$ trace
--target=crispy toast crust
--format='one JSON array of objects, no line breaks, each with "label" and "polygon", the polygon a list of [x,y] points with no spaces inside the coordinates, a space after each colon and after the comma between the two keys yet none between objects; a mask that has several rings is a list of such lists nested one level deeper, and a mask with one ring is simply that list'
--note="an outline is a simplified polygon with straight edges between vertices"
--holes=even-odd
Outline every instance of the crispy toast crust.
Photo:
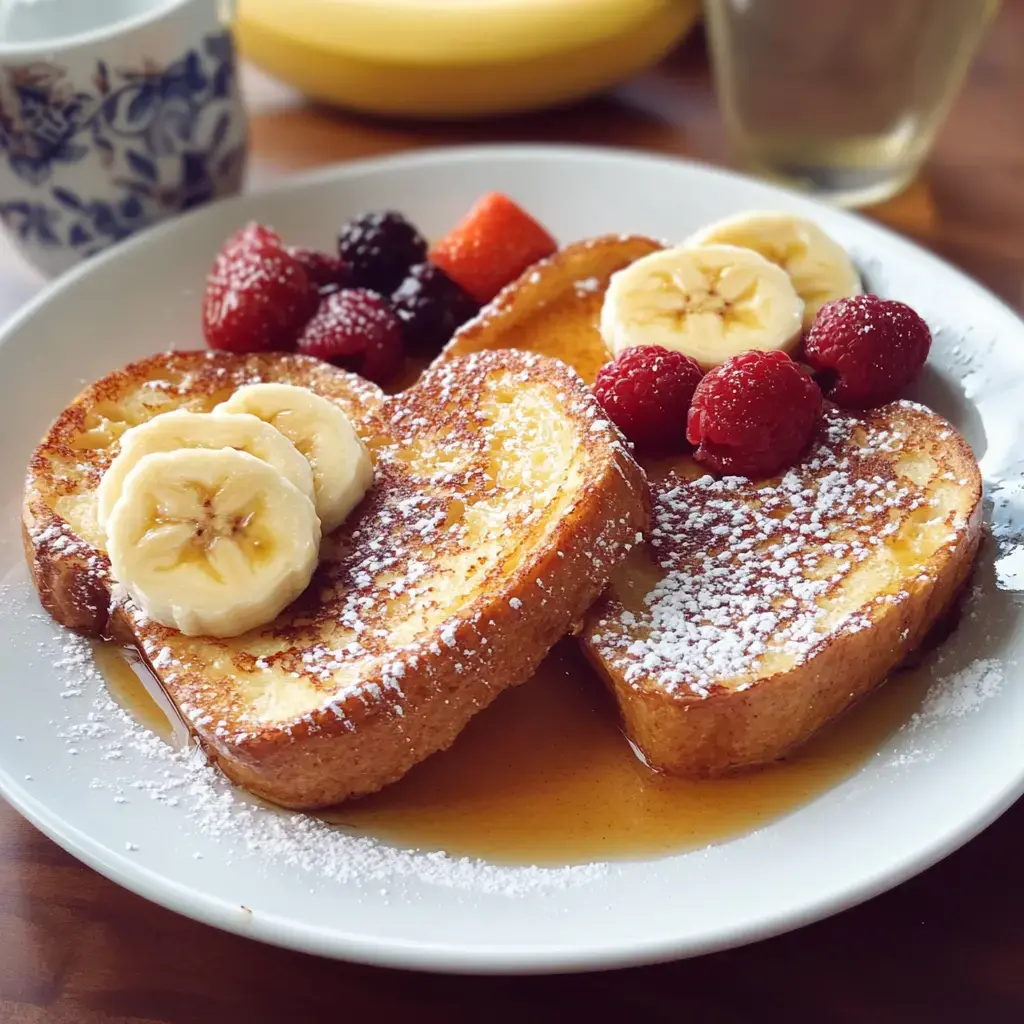
[{"label": "crispy toast crust", "polygon": [[527,350],[560,359],[573,367],[587,384],[592,383],[599,368],[611,357],[596,331],[603,297],[611,275],[640,258],[662,248],[661,244],[644,236],[607,235],[574,243],[532,266],[507,287],[475,317],[458,329],[439,357],[437,363],[470,352],[502,348]]},{"label": "crispy toast crust", "polygon": [[[812,530],[809,507],[792,522],[798,539],[801,524],[816,544],[793,582],[802,582],[809,597],[800,610],[804,627],[815,620],[812,605],[836,608],[853,572],[822,547],[863,528],[865,536],[887,530],[878,542],[892,552],[906,546],[915,532],[923,547],[905,564],[898,581],[857,579],[868,590],[844,620],[795,648],[795,663],[778,652],[743,663],[727,653],[749,635],[750,610],[775,615],[774,603],[750,593],[700,587],[701,551],[720,552],[741,541],[729,533],[733,514],[749,522],[758,490],[773,482],[745,482],[736,493],[690,492],[683,517],[675,487],[693,488],[704,471],[689,459],[641,460],[652,485],[657,548],[639,545],[613,575],[612,585],[588,616],[581,640],[584,650],[617,699],[626,732],[655,769],[690,775],[713,775],[783,757],[879,683],[913,650],[947,609],[970,572],[981,534],[981,475],[968,445],[947,422],[922,407],[898,403],[855,418],[830,410],[822,428],[848,479],[879,479],[902,494],[898,507],[867,515],[870,502],[829,512],[829,489],[837,481],[810,452],[789,477],[824,498]],[[513,346],[561,357],[590,382],[608,356],[596,326],[608,274],[645,254],[643,240],[606,237],[573,245],[526,272],[453,339],[438,361],[468,350]],[[916,510],[941,495],[943,517],[933,529],[918,531]],[[840,574],[828,592],[817,590],[815,576],[829,565]],[[786,619],[764,618],[767,634],[786,638]],[[701,525],[722,531],[714,539],[695,537]],[[865,434],[877,440],[877,452],[860,450]],[[925,480],[917,454],[933,459]],[[751,557],[766,558],[764,539]],[[701,644],[716,653],[700,662]],[[734,577],[743,565],[728,563]]]},{"label": "crispy toast crust", "polygon": [[[323,546],[320,567],[307,593],[269,626],[228,642],[187,637],[148,621],[129,600],[115,601],[108,621],[109,575],[100,575],[93,607],[78,620],[138,649],[208,754],[230,778],[262,797],[293,808],[317,808],[381,788],[432,752],[448,746],[466,722],[505,688],[524,681],[563,633],[580,627],[587,609],[607,584],[612,568],[647,525],[650,498],[643,474],[578,377],[556,361],[504,351],[472,356],[429,373],[413,389],[383,400],[375,393],[358,425],[375,459],[376,483],[358,510]],[[56,443],[65,446],[87,425],[79,412],[62,417],[33,460],[27,506],[40,502],[39,472]],[[29,556],[37,579],[44,577],[53,541],[30,534]],[[73,571],[47,605],[77,613]],[[109,388],[89,388],[76,404],[85,410]],[[78,484],[93,488],[106,463],[101,461]]]},{"label": "crispy toast crust", "polygon": [[110,566],[94,525],[90,529],[88,509],[78,509],[74,524],[65,517],[76,495],[93,492],[118,450],[118,438],[125,429],[175,407],[207,412],[243,384],[274,380],[306,386],[337,402],[353,420],[361,420],[384,396],[377,386],[309,357],[273,353],[245,355],[208,351],[162,353],[126,366],[87,386],[61,413],[35,451],[28,466],[22,515],[23,539],[28,565],[42,605],[60,624],[97,637],[106,634],[110,602]]}]

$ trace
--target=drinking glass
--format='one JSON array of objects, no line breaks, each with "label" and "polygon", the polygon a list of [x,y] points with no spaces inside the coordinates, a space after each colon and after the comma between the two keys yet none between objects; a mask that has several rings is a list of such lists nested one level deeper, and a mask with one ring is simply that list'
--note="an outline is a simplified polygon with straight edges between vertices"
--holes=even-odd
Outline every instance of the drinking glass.
[{"label": "drinking glass", "polygon": [[740,162],[749,170],[811,191],[842,206],[878,202],[898,192],[913,178],[931,145],[998,4],[998,0],[704,0],[718,98],[731,143]]}]

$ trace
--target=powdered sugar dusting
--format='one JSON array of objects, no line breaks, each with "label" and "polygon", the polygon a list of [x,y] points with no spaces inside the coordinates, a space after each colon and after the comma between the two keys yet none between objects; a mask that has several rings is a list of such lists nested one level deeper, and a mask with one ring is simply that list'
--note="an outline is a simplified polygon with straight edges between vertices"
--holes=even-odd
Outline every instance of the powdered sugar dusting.
[{"label": "powdered sugar dusting", "polygon": [[1004,680],[1002,663],[993,658],[977,659],[962,669],[943,679],[928,692],[920,710],[909,722],[910,729],[936,720],[962,717],[977,710],[983,703],[1001,690]]},{"label": "powdered sugar dusting", "polygon": [[261,309],[277,305],[277,316],[282,316],[280,308],[287,299],[301,304],[301,308],[308,309],[310,303],[304,297],[308,286],[299,264],[285,253],[278,236],[269,229],[251,223],[230,238],[215,259],[204,295],[204,316],[207,331],[219,331],[231,322],[243,307]]},{"label": "powdered sugar dusting", "polygon": [[932,761],[943,747],[941,735],[935,735],[935,729],[945,723],[958,720],[979,711],[984,704],[1002,691],[1005,681],[1003,661],[993,658],[980,658],[953,672],[936,680],[927,693],[920,708],[900,730],[898,740],[902,738],[895,753],[885,760],[884,767],[895,768]]},{"label": "powdered sugar dusting", "polygon": [[[916,509],[933,499],[892,469],[892,454],[903,451],[903,427],[828,411],[820,438],[799,469],[790,470],[776,485],[762,486],[740,477],[681,479],[674,472],[654,488],[654,522],[650,539],[652,558],[663,572],[643,599],[643,608],[623,608],[614,600],[591,641],[602,657],[621,670],[627,681],[639,686],[647,680],[671,693],[682,687],[703,697],[714,683],[727,679],[744,686],[744,677],[753,678],[766,655],[784,655],[790,664],[805,661],[829,635],[867,628],[870,624],[861,609],[831,621],[826,599]],[[954,540],[966,523],[949,523],[949,541]],[[898,601],[907,595],[899,590],[884,599]],[[904,402],[907,415],[920,408]]]},{"label": "powdered sugar dusting", "polygon": [[559,889],[591,883],[605,875],[609,866],[598,863],[561,868],[495,866],[475,859],[391,847],[372,838],[343,831],[311,815],[289,812],[254,803],[245,793],[234,788],[195,748],[176,750],[141,725],[108,694],[87,641],[69,632],[53,642],[52,661],[64,680],[65,695],[88,701],[88,711],[71,717],[69,723],[58,731],[71,757],[87,750],[118,767],[91,782],[91,788],[109,791],[112,800],[130,814],[133,800],[153,800],[181,817],[183,847],[190,832],[224,843],[226,856],[239,852],[337,884],[364,884],[406,879],[450,889],[513,897],[545,889]]}]

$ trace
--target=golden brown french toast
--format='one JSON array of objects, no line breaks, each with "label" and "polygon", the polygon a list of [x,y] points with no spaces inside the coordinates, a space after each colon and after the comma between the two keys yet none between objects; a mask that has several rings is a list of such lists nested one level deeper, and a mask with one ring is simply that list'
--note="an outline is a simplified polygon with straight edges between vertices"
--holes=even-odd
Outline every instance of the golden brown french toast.
[{"label": "golden brown french toast", "polygon": [[705,476],[694,465],[650,466],[655,509],[649,543],[615,573],[607,595],[594,607],[583,635],[584,649],[616,693],[628,733],[655,767],[682,774],[711,774],[780,758],[870,690],[918,646],[966,581],[980,537],[981,485],[976,463],[965,441],[944,421],[922,406],[898,402],[855,417],[828,409],[815,443],[798,465],[777,479],[762,481]]},{"label": "golden brown french toast", "polygon": [[[30,474],[26,531],[35,578],[64,581],[63,597],[48,597],[48,605],[87,628],[105,624],[116,640],[138,646],[182,717],[226,775],[258,795],[294,808],[322,807],[381,788],[431,753],[448,746],[468,720],[504,689],[527,679],[555,641],[582,624],[586,611],[606,586],[612,570],[648,524],[648,491],[642,473],[588,391],[562,363],[521,352],[475,354],[431,371],[409,391],[385,399],[359,385],[349,395],[357,426],[373,457],[376,482],[354,514],[322,544],[319,567],[308,590],[271,624],[229,640],[189,637],[148,620],[129,600],[118,599],[107,623],[99,584],[84,614],[75,613],[80,588],[53,569],[52,541],[62,535],[83,546],[73,521],[97,484],[103,461],[61,484],[48,469],[96,439],[96,425],[120,379],[117,373],[88,391],[55,426],[34,459]],[[341,382],[328,367],[322,381],[308,368],[304,383],[338,398]],[[57,503],[72,519],[57,519]]]},{"label": "golden brown french toast", "polygon": [[167,352],[128,365],[87,386],[63,411],[33,455],[28,468],[23,509],[23,536],[32,577],[44,608],[61,624],[99,637],[106,631],[110,600],[109,560],[104,550],[104,537],[96,518],[96,487],[119,450],[118,438],[126,430],[174,408],[206,413],[243,385],[262,382],[280,382],[305,386],[338,403],[353,421],[359,421],[384,398],[379,388],[357,376],[308,357],[276,353],[237,355],[223,351]]},{"label": "golden brown french toast", "polygon": [[[969,573],[981,535],[981,480],[971,449],[950,424],[924,407],[898,402],[855,416],[828,409],[812,449],[788,472],[773,480],[712,479],[691,458],[641,459],[652,488],[652,531],[615,571],[610,589],[590,612],[580,642],[617,699],[627,734],[657,770],[705,776],[780,758],[886,678],[945,612]],[[635,240],[602,239],[575,245],[529,270],[453,339],[438,361],[472,348],[497,349],[507,345],[561,356],[589,383],[609,356],[596,327],[603,291],[578,287],[580,279],[607,282],[605,271],[644,255]]]},{"label": "golden brown french toast", "polygon": [[572,366],[589,385],[600,367],[610,358],[597,330],[604,292],[613,273],[663,247],[657,242],[641,236],[606,235],[569,245],[552,256],[537,263],[499,293],[480,313],[457,331],[442,353],[441,360],[471,352],[499,348],[520,349],[558,358]]}]

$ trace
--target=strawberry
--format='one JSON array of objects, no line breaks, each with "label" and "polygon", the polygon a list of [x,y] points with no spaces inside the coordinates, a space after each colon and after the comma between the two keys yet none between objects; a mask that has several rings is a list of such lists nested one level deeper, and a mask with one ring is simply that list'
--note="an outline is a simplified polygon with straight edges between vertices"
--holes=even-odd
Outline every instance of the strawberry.
[{"label": "strawberry", "polygon": [[465,216],[447,235],[433,246],[429,254],[430,261],[442,270],[478,303],[487,303],[507,284],[533,263],[552,254],[557,248],[555,241],[543,227],[508,197],[500,193],[490,193],[478,199]]}]

